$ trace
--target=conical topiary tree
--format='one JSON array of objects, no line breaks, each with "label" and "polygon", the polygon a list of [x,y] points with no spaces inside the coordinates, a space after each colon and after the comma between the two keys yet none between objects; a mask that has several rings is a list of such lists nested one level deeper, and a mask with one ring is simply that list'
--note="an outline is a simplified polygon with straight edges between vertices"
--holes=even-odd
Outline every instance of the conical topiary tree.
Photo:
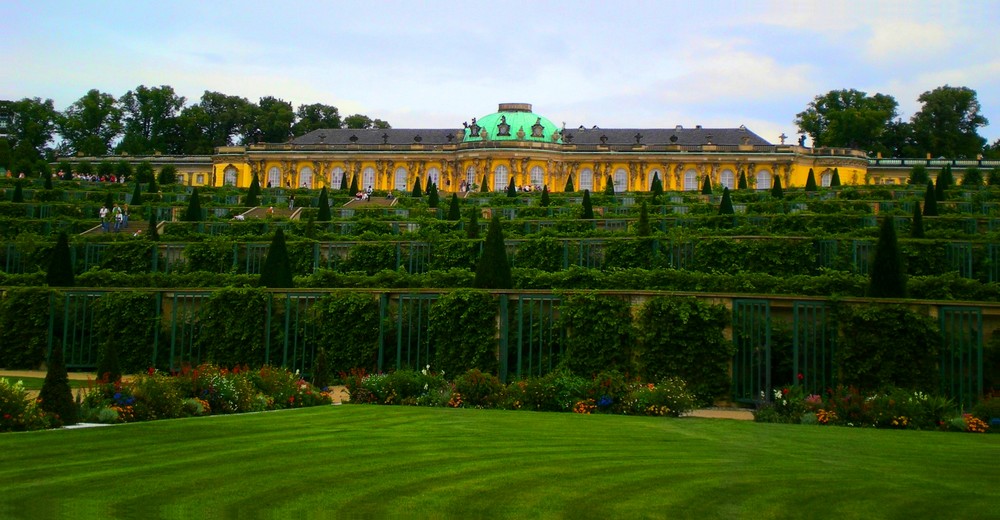
[{"label": "conical topiary tree", "polygon": [[71,287],[75,285],[74,274],[71,261],[71,253],[69,247],[67,234],[64,232],[60,232],[55,246],[51,252],[46,277],[46,283],[52,287]]},{"label": "conical topiary tree", "polygon": [[481,185],[480,186],[480,192],[486,193],[490,191],[488,184],[488,175],[484,174]]},{"label": "conical topiary tree", "polygon": [[923,212],[923,216],[938,216],[937,201],[937,196],[935,186],[932,181],[928,181],[925,193]]},{"label": "conical topiary tree", "polygon": [[565,184],[564,188],[564,192],[573,192],[575,191],[574,186],[574,180],[573,175],[574,174],[570,173]]},{"label": "conical topiary tree", "polygon": [[479,218],[478,216],[480,209],[477,207],[470,208],[470,213],[468,223],[466,230],[467,237],[470,239],[474,239],[478,238],[479,234]]},{"label": "conical topiary tree", "polygon": [[658,172],[654,172],[653,177],[650,188],[653,200],[655,201],[663,194],[664,190],[662,181],[659,176]]},{"label": "conical topiary tree", "polygon": [[748,189],[748,183],[745,170],[741,169],[738,180],[737,189],[744,190]]},{"label": "conical topiary tree", "polygon": [[581,218],[586,219],[594,219],[594,214],[590,197],[590,193],[589,190],[584,190],[584,193],[582,203],[582,213]]},{"label": "conical topiary tree", "polygon": [[196,222],[201,220],[201,216],[200,199],[197,187],[194,187],[191,194],[188,205],[184,214],[182,220],[188,222]]},{"label": "conical topiary tree", "polygon": [[712,187],[710,178],[707,174],[704,178],[703,183],[701,189],[701,194],[706,195],[712,195]]},{"label": "conical topiary tree", "polygon": [[[424,193],[429,195],[431,188],[434,184],[433,179],[429,176],[425,179]],[[419,183],[419,178],[418,181]]]},{"label": "conical topiary tree", "polygon": [[76,424],[78,419],[78,410],[73,398],[69,382],[62,346],[56,344],[52,349],[47,361],[47,373],[42,387],[39,394],[40,406],[51,418],[56,425],[69,425]]},{"label": "conical topiary tree", "polygon": [[43,186],[44,190],[52,190],[53,188],[52,175],[48,172],[43,172],[44,179]]},{"label": "conical topiary tree", "polygon": [[349,189],[349,186],[347,178],[347,173],[345,172],[341,174],[340,186],[339,187],[340,191],[345,191]]},{"label": "conical topiary tree", "polygon": [[834,168],[833,173],[831,179],[830,187],[841,187],[841,179],[839,173],[839,168]]},{"label": "conical topiary tree", "polygon": [[606,180],[604,194],[610,196],[615,196],[615,189],[613,180],[611,176],[609,175]]},{"label": "conical topiary tree", "polygon": [[898,245],[893,217],[884,217],[880,228],[879,237],[871,267],[870,274],[869,296],[879,298],[896,298],[905,297],[906,291],[906,278]]},{"label": "conical topiary tree", "polygon": [[917,239],[924,238],[924,229],[923,225],[921,207],[919,202],[915,202],[911,222],[911,231],[910,236]]},{"label": "conical topiary tree", "polygon": [[177,170],[175,166],[171,165],[163,166],[157,176],[157,181],[159,185],[171,185],[177,183]]},{"label": "conical topiary tree", "polygon": [[428,184],[426,192],[428,197],[428,207],[433,208],[437,208],[439,204],[439,194],[436,185],[428,180]]},{"label": "conical topiary tree", "polygon": [[513,288],[511,269],[508,259],[499,215],[495,213],[490,223],[483,249],[478,262],[474,283],[474,287],[486,289],[509,289]]},{"label": "conical topiary tree", "polygon": [[155,177],[150,179],[147,188],[146,192],[151,195],[157,193],[158,189]]},{"label": "conical topiary tree", "polygon": [[808,172],[804,190],[807,192],[813,192],[818,190],[817,185],[815,177],[813,168],[809,168]]},{"label": "conical topiary tree", "polygon": [[244,202],[244,206],[249,207],[256,207],[260,205],[261,187],[257,176],[255,172],[250,185]]},{"label": "conical topiary tree", "polygon": [[324,186],[321,190],[318,200],[318,211],[317,220],[321,222],[328,222],[332,219],[327,188]]},{"label": "conical topiary tree", "polygon": [[777,199],[783,199],[783,193],[780,176],[776,175],[774,177],[774,182],[771,189],[771,196]]},{"label": "conical topiary tree", "polygon": [[19,180],[15,182],[15,187],[12,198],[12,202],[17,203],[23,203],[24,201],[22,181]]},{"label": "conical topiary tree", "polygon": [[278,228],[275,233],[262,266],[259,282],[260,287],[277,288],[289,288],[293,287],[293,279],[286,245],[283,230]]},{"label": "conical topiary tree", "polygon": [[923,165],[915,165],[910,172],[907,183],[913,185],[921,185],[926,184],[930,179],[926,167]]},{"label": "conical topiary tree", "polygon": [[508,198],[517,198],[517,189],[514,178],[515,177],[511,176],[506,190],[506,194]]},{"label": "conical topiary tree", "polygon": [[731,215],[735,214],[734,208],[731,200],[731,196],[728,187],[724,187],[722,198],[719,209],[719,215]]},{"label": "conical topiary tree", "polygon": [[132,195],[131,199],[129,204],[134,207],[142,205],[143,201],[141,191],[141,183],[136,182]]},{"label": "conical topiary tree", "polygon": [[156,215],[156,208],[151,206],[150,210],[149,227],[147,236],[149,240],[154,241],[159,241],[159,236],[157,227],[158,223]]},{"label": "conical topiary tree", "polygon": [[357,174],[356,174],[352,176],[349,193],[353,195],[359,192],[359,186],[358,181]]},{"label": "conical topiary tree", "polygon": [[947,181],[944,175],[943,176],[943,169],[936,179],[935,186],[935,196],[936,200],[940,201],[944,201],[946,196]]},{"label": "conical topiary tree", "polygon": [[461,219],[460,211],[459,200],[456,193],[453,193],[450,202],[447,217],[448,221],[457,221]]},{"label": "conical topiary tree", "polygon": [[635,229],[637,237],[647,237],[651,235],[651,228],[646,201],[641,202],[639,217]]},{"label": "conical topiary tree", "polygon": [[542,191],[540,203],[541,207],[546,207],[550,205],[550,196],[546,185],[544,185]]},{"label": "conical topiary tree", "polygon": [[979,168],[974,167],[970,167],[965,170],[961,184],[963,188],[979,188],[983,186],[984,180],[982,172]]},{"label": "conical topiary tree", "polygon": [[419,198],[423,196],[423,190],[421,186],[421,182],[419,176],[417,176],[412,189],[411,194],[414,198]]}]

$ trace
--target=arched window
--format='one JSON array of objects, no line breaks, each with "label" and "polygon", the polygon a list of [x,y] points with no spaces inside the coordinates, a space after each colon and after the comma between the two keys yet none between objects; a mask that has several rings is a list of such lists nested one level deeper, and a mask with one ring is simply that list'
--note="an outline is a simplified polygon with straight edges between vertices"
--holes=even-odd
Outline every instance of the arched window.
[{"label": "arched window", "polygon": [[684,172],[684,176],[683,187],[684,191],[697,191],[699,188],[698,177],[698,173],[695,169],[690,169]]},{"label": "arched window", "polygon": [[592,169],[585,168],[580,171],[580,180],[579,191],[588,190],[593,191],[593,184],[594,182]]},{"label": "arched window", "polygon": [[333,168],[331,172],[330,183],[330,187],[333,189],[340,189],[341,185],[342,185],[345,178],[345,172],[344,168],[338,166]]},{"label": "arched window", "polygon": [[732,170],[726,169],[721,172],[720,177],[720,183],[723,187],[731,190],[735,189],[735,175]]},{"label": "arched window", "polygon": [[311,167],[305,166],[300,169],[299,176],[299,186],[303,188],[311,188],[313,179],[313,171]]},{"label": "arched window", "polygon": [[623,169],[617,169],[614,174],[614,189],[616,193],[622,193],[627,191],[627,172]]},{"label": "arched window", "polygon": [[506,190],[509,180],[509,171],[507,167],[503,165],[498,165],[494,171],[494,185],[493,187],[494,191],[502,191]]},{"label": "arched window", "polygon": [[435,186],[440,187],[440,173],[439,169],[435,167],[432,167],[427,169],[427,177]]},{"label": "arched window", "polygon": [[229,165],[224,170],[224,185],[229,186],[236,186],[237,184],[238,173],[236,167]]},{"label": "arched window", "polygon": [[826,171],[821,174],[821,187],[830,187],[832,180],[832,172]]},{"label": "arched window", "polygon": [[541,189],[544,184],[544,174],[543,169],[539,166],[535,166],[530,169],[530,182],[533,188],[537,189]]},{"label": "arched window", "polygon": [[470,188],[471,191],[471,185],[478,184],[478,180],[476,178],[476,170],[474,166],[469,166],[466,171],[466,180],[467,184]]},{"label": "arched window", "polygon": [[756,173],[756,190],[767,190],[771,189],[772,185],[772,181],[771,174],[768,170],[762,170]]},{"label": "arched window", "polygon": [[266,187],[281,187],[281,172],[279,168],[273,165],[268,171]]},{"label": "arched window", "polygon": [[373,188],[375,183],[375,172],[374,168],[370,167],[365,167],[362,172],[362,184],[358,187],[362,190],[366,190],[369,188]]},{"label": "arched window", "polygon": [[403,191],[407,190],[407,177],[408,173],[407,169],[403,167],[398,167],[395,172],[395,181],[394,186],[396,190]]},{"label": "arched window", "polygon": [[662,187],[666,188],[666,182],[664,177],[664,173],[659,169],[655,169],[650,171],[648,177],[648,184],[647,189],[652,189],[653,178],[659,179],[661,186]]}]

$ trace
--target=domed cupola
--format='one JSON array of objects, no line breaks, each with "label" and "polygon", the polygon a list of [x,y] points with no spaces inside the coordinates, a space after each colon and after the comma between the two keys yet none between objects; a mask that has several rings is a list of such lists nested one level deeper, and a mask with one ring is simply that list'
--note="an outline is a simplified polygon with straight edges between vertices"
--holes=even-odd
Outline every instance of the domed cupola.
[{"label": "domed cupola", "polygon": [[478,118],[473,118],[471,123],[464,123],[464,142],[473,142],[486,140],[503,141],[531,141],[553,143],[562,143],[562,138],[559,128],[547,118],[533,113],[531,104],[523,103],[500,103],[497,112]]}]

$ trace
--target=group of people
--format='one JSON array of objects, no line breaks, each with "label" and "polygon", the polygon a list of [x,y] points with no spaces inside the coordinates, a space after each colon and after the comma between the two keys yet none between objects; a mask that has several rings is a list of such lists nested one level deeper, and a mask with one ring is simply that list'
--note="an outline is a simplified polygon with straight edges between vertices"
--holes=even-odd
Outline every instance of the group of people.
[{"label": "group of people", "polygon": [[102,206],[99,211],[99,215],[101,220],[101,227],[106,232],[114,231],[119,232],[123,229],[128,227],[128,213],[129,211],[128,204],[121,206],[116,203],[110,210],[106,206]]},{"label": "group of people", "polygon": [[366,190],[362,191],[358,191],[355,195],[356,200],[362,201],[366,201],[370,200],[371,195],[373,192],[372,186],[369,186]]}]

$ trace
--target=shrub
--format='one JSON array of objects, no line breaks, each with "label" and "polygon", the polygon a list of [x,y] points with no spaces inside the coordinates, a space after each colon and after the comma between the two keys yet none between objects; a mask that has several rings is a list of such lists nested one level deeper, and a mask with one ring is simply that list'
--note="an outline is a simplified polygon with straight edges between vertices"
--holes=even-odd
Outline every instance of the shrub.
[{"label": "shrub", "polygon": [[38,405],[37,401],[30,396],[24,388],[23,382],[19,381],[14,383],[5,378],[0,378],[0,432],[40,430],[48,427],[49,423],[44,412]]},{"label": "shrub", "polygon": [[631,308],[628,302],[620,298],[589,293],[568,294],[560,306],[559,326],[566,331],[565,352],[561,365],[576,374],[591,376],[604,370],[615,369],[630,371],[634,331],[632,321]]},{"label": "shrub", "polygon": [[69,385],[68,375],[61,346],[57,345],[53,347],[48,360],[48,368],[44,382],[39,394],[40,407],[50,416],[53,424],[58,426],[76,424],[78,416],[78,410]]},{"label": "shrub", "polygon": [[666,416],[677,417],[695,408],[695,397],[687,390],[685,382],[678,378],[666,378],[656,384],[636,385],[627,399],[624,412],[635,415]]},{"label": "shrub", "polygon": [[457,377],[454,382],[454,392],[460,394],[464,407],[485,408],[493,408],[498,405],[503,394],[504,386],[497,377],[491,374],[482,372],[478,369],[474,368]]},{"label": "shrub", "polygon": [[347,373],[356,368],[372,371],[378,366],[379,301],[371,295],[345,291],[330,293],[319,299],[310,309],[310,313],[307,321],[312,325],[315,343],[325,349],[330,373],[334,374]]},{"label": "shrub", "polygon": [[447,373],[458,374],[473,369],[479,369],[490,373],[497,369],[496,308],[495,299],[486,291],[460,289],[443,295],[430,307],[428,333],[431,343],[435,346],[434,365]]}]

